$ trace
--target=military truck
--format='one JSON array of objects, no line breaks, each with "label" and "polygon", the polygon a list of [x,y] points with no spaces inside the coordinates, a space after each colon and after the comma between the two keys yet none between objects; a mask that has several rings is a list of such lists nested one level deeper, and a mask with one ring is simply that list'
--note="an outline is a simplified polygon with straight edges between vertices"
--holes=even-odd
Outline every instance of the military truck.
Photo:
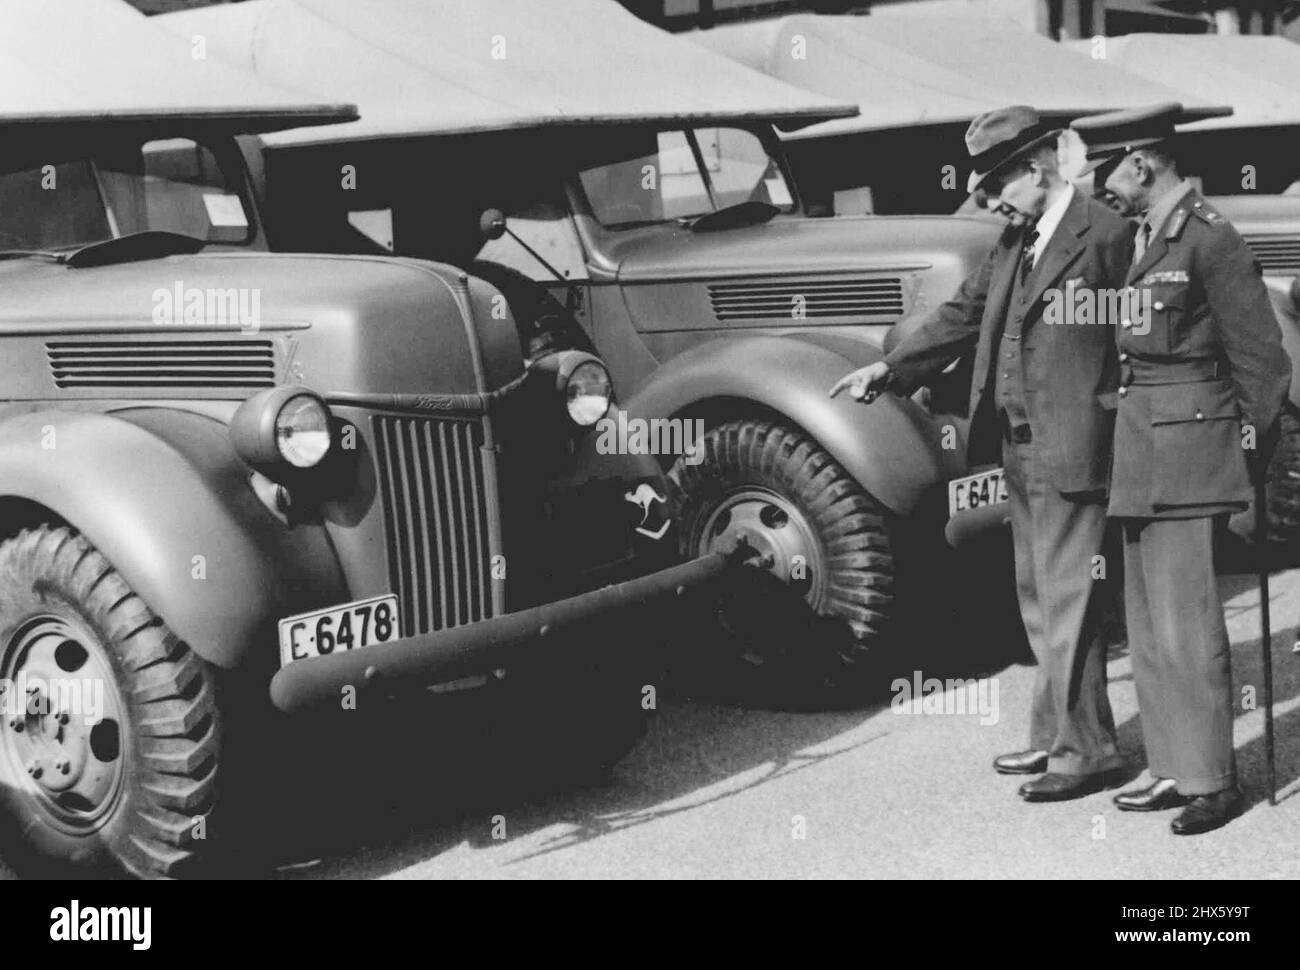
[{"label": "military truck", "polygon": [[[720,599],[716,612],[737,676],[792,694],[860,687],[867,657],[893,635],[898,555],[912,522],[943,528],[946,483],[964,470],[960,443],[912,400],[891,398],[868,408],[826,393],[841,375],[880,356],[884,336],[897,321],[947,298],[996,237],[998,225],[985,218],[808,219],[771,126],[794,127],[854,110],[769,79],[638,22],[615,4],[574,0],[545,5],[492,0],[463,15],[452,5],[383,0],[363,11],[333,0],[256,0],[159,17],[183,39],[204,38],[210,49],[277,82],[332,97],[348,92],[362,104],[360,123],[264,138],[260,161],[273,247],[404,254],[441,259],[519,281],[518,292],[549,290],[608,363],[629,414],[685,428],[701,445],[690,453],[661,453],[687,559],[740,544],[767,575],[766,604],[788,600],[791,611],[812,619],[816,634],[779,632],[750,597]],[[470,121],[451,109],[468,99],[490,102],[491,111]],[[506,56],[494,61],[491,39],[498,34]],[[617,97],[608,96],[603,78],[617,78]]]},{"label": "military truck", "polygon": [[[242,787],[292,724],[333,716],[346,731],[353,713],[470,690],[509,714],[526,760],[565,772],[612,765],[644,728],[636,632],[671,614],[671,601],[721,574],[727,558],[714,552],[678,562],[661,469],[651,457],[599,451],[595,423],[619,415],[607,366],[578,349],[539,354],[526,366],[501,292],[451,266],[395,257],[272,254],[236,138],[256,131],[356,119],[352,106],[307,101],[210,62],[195,68],[188,49],[120,3],[83,0],[74,23],[5,1],[0,66],[24,83],[0,90],[0,357],[4,391],[0,412],[0,788],[5,860],[48,874],[60,866],[116,865],[140,877],[204,872],[247,851],[221,827],[243,801],[268,796]],[[630,625],[627,636],[598,635],[614,617]],[[69,88],[71,75],[98,81]]]}]

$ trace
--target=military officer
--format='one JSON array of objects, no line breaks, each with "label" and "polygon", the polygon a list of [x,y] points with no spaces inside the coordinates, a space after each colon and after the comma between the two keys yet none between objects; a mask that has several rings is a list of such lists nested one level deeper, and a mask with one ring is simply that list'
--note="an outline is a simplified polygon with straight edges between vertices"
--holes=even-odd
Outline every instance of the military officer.
[{"label": "military officer", "polygon": [[883,360],[845,376],[830,393],[846,389],[864,401],[886,386],[905,394],[967,351],[975,348],[968,458],[970,465],[1003,459],[1008,487],[1018,597],[1028,639],[1039,663],[1029,717],[1029,749],[999,756],[993,767],[1002,774],[1041,775],[1022,784],[1019,795],[1030,802],[1069,800],[1118,784],[1122,762],[1106,688],[1105,649],[1099,625],[1102,588],[1094,571],[1106,530],[1105,496],[1118,365],[1109,326],[1065,325],[1084,321],[1052,318],[1045,308],[1091,290],[1120,289],[1131,258],[1131,238],[1124,220],[1062,178],[1057,159],[1058,134],[1030,107],[1014,106],[976,117],[965,136],[974,169],[968,190],[983,193],[1011,222],[994,248],[949,301],[938,307]]},{"label": "military officer", "polygon": [[1290,366],[1258,265],[1241,236],[1180,173],[1174,127],[1183,117],[1181,105],[1171,103],[1079,119],[1073,126],[1087,146],[1088,169],[1097,168],[1096,181],[1138,218],[1135,257],[1127,277],[1130,310],[1116,330],[1121,372],[1108,513],[1122,522],[1128,638],[1152,784],[1115,797],[1120,809],[1144,812],[1182,806],[1171,827],[1176,834],[1194,834],[1220,827],[1241,810],[1232,739],[1233,710],[1229,646],[1212,561],[1214,518],[1245,508],[1252,499],[1251,474],[1264,474],[1271,432],[1288,389]]}]

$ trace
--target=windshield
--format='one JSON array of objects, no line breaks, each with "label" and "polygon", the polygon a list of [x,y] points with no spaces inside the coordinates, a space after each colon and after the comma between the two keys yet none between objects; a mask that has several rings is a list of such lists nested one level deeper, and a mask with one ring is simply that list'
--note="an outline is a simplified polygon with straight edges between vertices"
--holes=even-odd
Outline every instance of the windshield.
[{"label": "windshield", "polygon": [[213,243],[243,244],[251,240],[249,220],[236,183],[229,179],[210,149],[188,139],[178,138],[131,143],[89,156],[50,161],[0,173],[0,250],[74,248],[148,230],[160,230],[183,234]]},{"label": "windshield", "polygon": [[597,219],[607,227],[623,227],[698,217],[744,202],[757,201],[771,204],[787,212],[794,209],[793,197],[782,170],[755,134],[743,129],[719,127],[683,131],[639,132],[624,137],[600,162],[581,169],[581,184]]}]

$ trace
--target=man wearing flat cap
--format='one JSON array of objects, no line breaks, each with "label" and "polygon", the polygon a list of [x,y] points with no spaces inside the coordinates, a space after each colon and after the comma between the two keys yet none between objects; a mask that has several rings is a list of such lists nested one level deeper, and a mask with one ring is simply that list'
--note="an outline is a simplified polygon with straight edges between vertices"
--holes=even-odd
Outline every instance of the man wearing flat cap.
[{"label": "man wearing flat cap", "polygon": [[1108,514],[1122,521],[1127,629],[1152,784],[1115,797],[1120,809],[1140,812],[1182,807],[1171,825],[1176,834],[1194,834],[1220,827],[1240,811],[1232,738],[1233,710],[1229,645],[1213,569],[1212,542],[1215,518],[1245,508],[1252,499],[1251,475],[1264,473],[1273,428],[1288,389],[1290,366],[1257,262],[1237,231],[1180,175],[1174,133],[1185,114],[1173,103],[1079,119],[1072,125],[1083,140],[1097,182],[1139,219],[1134,261],[1126,276],[1132,306],[1151,306],[1149,325],[1138,326],[1127,316],[1115,330],[1121,372]]},{"label": "man wearing flat cap", "polygon": [[1104,590],[1093,570],[1102,551],[1117,365],[1110,326],[1062,326],[1043,311],[1058,296],[1121,285],[1131,258],[1131,235],[1124,221],[1107,207],[1077,190],[1059,174],[1056,131],[1043,123],[1032,108],[1014,105],[975,118],[965,136],[973,167],[969,188],[1011,219],[994,248],[951,299],[937,308],[883,360],[847,375],[833,387],[868,403],[885,387],[905,395],[973,347],[975,351],[967,458],[970,466],[1003,460],[1010,506],[1018,597],[1026,634],[1039,664],[1030,709],[1028,750],[1000,756],[993,764],[999,773],[1037,775],[1018,790],[1026,801],[1055,801],[1078,797],[1116,784],[1122,763],[1106,688],[1105,650],[1098,623]]}]

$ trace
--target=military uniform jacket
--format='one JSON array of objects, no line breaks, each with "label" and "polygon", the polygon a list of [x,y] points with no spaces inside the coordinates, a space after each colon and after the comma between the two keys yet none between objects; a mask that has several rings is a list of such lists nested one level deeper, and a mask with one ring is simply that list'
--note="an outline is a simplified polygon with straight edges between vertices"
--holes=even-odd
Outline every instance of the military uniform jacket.
[{"label": "military uniform jacket", "polygon": [[[1109,208],[1076,190],[1061,220],[1022,289],[1025,316],[1021,327],[1024,395],[1031,432],[1055,487],[1062,493],[1103,492],[1110,474],[1110,447],[1118,372],[1111,316],[1100,309],[1088,324],[1051,322],[1043,317],[1051,297],[1109,288],[1120,291],[1132,256],[1132,235],[1127,223]],[[972,417],[967,459],[970,465],[999,461],[1001,437],[994,401],[994,368],[1024,243],[1025,230],[1009,226],[982,264],[962,284],[953,298],[931,311],[925,321],[886,356],[900,391],[906,394],[975,345],[969,413]]]},{"label": "military uniform jacket", "polygon": [[1194,518],[1244,508],[1253,498],[1242,426],[1253,425],[1255,446],[1262,447],[1287,394],[1291,366],[1257,261],[1237,231],[1193,189],[1180,201],[1162,227],[1156,227],[1148,249],[1126,277],[1134,308],[1151,310],[1126,317],[1115,331],[1121,371],[1109,513],[1119,517]]}]

